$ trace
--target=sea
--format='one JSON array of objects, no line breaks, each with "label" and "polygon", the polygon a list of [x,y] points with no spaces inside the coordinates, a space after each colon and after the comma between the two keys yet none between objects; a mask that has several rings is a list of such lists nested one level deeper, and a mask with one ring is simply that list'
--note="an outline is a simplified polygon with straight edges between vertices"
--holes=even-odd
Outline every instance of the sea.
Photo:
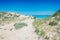
[{"label": "sea", "polygon": [[36,19],[47,18],[51,15],[31,15],[34,16]]}]

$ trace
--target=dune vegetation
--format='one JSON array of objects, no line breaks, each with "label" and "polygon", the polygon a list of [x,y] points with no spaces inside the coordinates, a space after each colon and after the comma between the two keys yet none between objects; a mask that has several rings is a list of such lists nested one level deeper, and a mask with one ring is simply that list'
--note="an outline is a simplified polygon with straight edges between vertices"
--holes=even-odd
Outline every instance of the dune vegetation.
[{"label": "dune vegetation", "polygon": [[[38,35],[46,40],[59,40],[60,38],[59,34],[60,36],[60,30],[59,32],[60,28],[60,10],[58,10],[58,11],[48,18],[44,19],[35,19],[33,23],[34,28],[35,26],[35,31]],[[53,37],[50,36],[51,34],[52,36]]]},{"label": "dune vegetation", "polygon": [[25,26],[27,26],[27,24],[25,23],[16,23],[14,24],[15,28],[15,29],[19,29]]},{"label": "dune vegetation", "polygon": [[[8,35],[10,36],[8,38],[9,38],[13,40],[14,37],[16,37],[18,39],[18,38],[21,39],[20,37],[23,37],[24,36],[24,37],[26,39],[27,37],[31,39],[32,38],[33,40],[35,40],[35,37],[38,38],[37,40],[39,40],[43,38],[43,40],[60,40],[60,10],[59,10],[55,13],[54,14],[47,18],[43,18],[43,19],[36,19],[34,17],[31,16],[24,16],[24,15],[16,14],[16,13],[10,13],[10,12],[0,12],[0,25],[1,27],[0,27],[1,30],[0,30],[1,32],[0,35],[4,34],[3,36],[5,35],[6,36],[6,39]],[[11,34],[14,35],[13,38],[11,38]],[[6,31],[7,34],[4,34],[5,32]],[[18,29],[22,29],[22,30],[18,30]],[[18,37],[15,36],[17,35]],[[10,34],[8,32],[10,32]],[[18,32],[20,33],[18,34]],[[31,37],[30,35],[32,35]],[[36,37],[38,35],[38,37]],[[2,38],[0,38],[1,40]],[[35,31],[34,28],[35,28]],[[3,38],[4,39],[5,37]],[[13,32],[13,31],[15,31]],[[26,32],[28,32],[26,33]],[[15,34],[15,33],[17,33]],[[37,33],[35,34],[35,33]],[[7,35],[7,34],[9,34]],[[24,28],[25,27],[25,28]],[[22,36],[23,35],[23,36]],[[24,36],[25,35],[25,36]],[[2,37],[2,36],[1,36]],[[28,36],[29,36],[29,37]],[[22,39],[23,39],[23,38]],[[27,40],[28,40],[28,39]]]}]

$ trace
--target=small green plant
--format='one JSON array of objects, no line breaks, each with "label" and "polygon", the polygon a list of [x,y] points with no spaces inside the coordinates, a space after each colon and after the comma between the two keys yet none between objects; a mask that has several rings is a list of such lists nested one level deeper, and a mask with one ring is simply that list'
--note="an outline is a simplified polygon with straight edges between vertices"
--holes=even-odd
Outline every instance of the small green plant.
[{"label": "small green plant", "polygon": [[45,35],[45,31],[41,30],[39,33],[40,36],[44,37]]},{"label": "small green plant", "polygon": [[58,24],[57,22],[53,21],[49,23],[49,25],[54,26]]},{"label": "small green plant", "polygon": [[58,18],[54,18],[58,21],[60,21],[60,16]]},{"label": "small green plant", "polygon": [[25,26],[27,26],[27,24],[25,23],[16,23],[14,24],[15,28],[15,29],[19,29]]},{"label": "small green plant", "polygon": [[35,32],[39,35],[44,37],[45,33],[46,32],[41,29],[37,27],[35,27]]},{"label": "small green plant", "polygon": [[35,27],[35,31],[38,35],[39,32],[39,28],[37,27]]},{"label": "small green plant", "polygon": [[47,40],[49,40],[49,37],[47,36],[44,38]]}]

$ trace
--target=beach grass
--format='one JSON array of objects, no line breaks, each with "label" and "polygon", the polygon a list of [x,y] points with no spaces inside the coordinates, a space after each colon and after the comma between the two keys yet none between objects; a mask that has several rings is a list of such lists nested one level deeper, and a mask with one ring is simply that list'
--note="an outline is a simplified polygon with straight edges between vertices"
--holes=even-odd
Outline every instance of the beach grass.
[{"label": "beach grass", "polygon": [[35,19],[33,23],[33,26],[38,27],[44,23],[39,19]]}]

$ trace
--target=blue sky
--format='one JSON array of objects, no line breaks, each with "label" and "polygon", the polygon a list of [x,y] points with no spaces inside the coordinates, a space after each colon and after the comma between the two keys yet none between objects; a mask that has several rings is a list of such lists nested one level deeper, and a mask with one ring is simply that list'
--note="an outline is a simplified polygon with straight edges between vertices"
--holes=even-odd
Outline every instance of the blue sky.
[{"label": "blue sky", "polygon": [[58,10],[60,10],[60,0],[0,0],[0,11],[7,11],[16,12],[20,12],[21,14],[30,15],[51,15],[52,14]]}]

